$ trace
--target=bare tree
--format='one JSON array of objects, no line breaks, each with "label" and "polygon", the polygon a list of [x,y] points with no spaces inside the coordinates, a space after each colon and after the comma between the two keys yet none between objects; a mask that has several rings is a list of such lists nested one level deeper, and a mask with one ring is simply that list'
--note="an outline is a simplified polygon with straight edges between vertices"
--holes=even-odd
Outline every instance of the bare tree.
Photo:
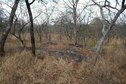
[{"label": "bare tree", "polygon": [[28,11],[31,25],[30,27],[30,31],[31,41],[32,50],[32,54],[35,55],[35,44],[34,31],[34,26],[33,23],[34,25],[33,20],[32,12],[30,6],[33,2],[34,3],[35,0],[33,0],[30,4],[28,0],[25,0]]},{"label": "bare tree", "polygon": [[5,55],[4,46],[9,33],[12,27],[13,23],[14,16],[19,2],[19,0],[15,0],[14,4],[11,11],[8,23],[6,30],[2,33],[0,40],[0,56],[4,56]]},{"label": "bare tree", "polygon": [[92,0],[100,9],[100,11],[102,19],[103,26],[102,29],[102,34],[103,34],[102,38],[101,38],[99,43],[98,44],[96,51],[96,55],[93,61],[93,65],[96,65],[97,60],[99,56],[101,50],[105,40],[108,35],[108,33],[109,33],[112,28],[113,30],[113,26],[114,26],[116,21],[120,15],[126,8],[126,4],[124,4],[125,2],[125,0],[122,0],[122,5],[121,3],[122,6],[121,7],[115,15],[111,22],[109,26],[107,28],[107,24],[105,23],[107,23],[105,18],[105,14],[104,13],[103,8],[110,8],[117,9],[114,7],[110,6],[109,2],[110,3],[108,0],[106,0],[104,1],[104,5],[101,5],[96,2],[94,1],[96,0]]},{"label": "bare tree", "polygon": [[[67,5],[72,10],[72,18],[73,18],[73,23],[75,24],[73,25],[73,34],[74,34],[74,45],[76,45],[77,44],[77,7],[78,7],[78,2],[79,2],[79,0],[71,0],[72,1],[68,0],[69,4],[66,1],[64,1],[66,5],[67,4]],[[69,5],[70,4],[70,5]]]},{"label": "bare tree", "polygon": [[77,43],[77,8],[79,0],[72,0],[73,10],[73,14],[74,26],[74,39],[75,37],[74,42],[75,46]]},{"label": "bare tree", "polygon": [[46,25],[46,33],[45,31],[46,35],[47,39],[48,39],[48,43],[51,44],[51,31],[49,27],[50,21],[50,19],[53,13],[54,13],[54,9],[55,9],[57,4],[59,3],[54,1],[56,0],[52,1],[55,3],[51,8],[51,12],[50,9],[49,7],[48,9],[48,6],[44,4],[43,4],[45,7],[45,12],[44,12],[46,16],[45,27]]},{"label": "bare tree", "polygon": [[[22,39],[22,31],[24,27],[26,26],[27,24],[25,24],[23,25],[23,20],[20,21],[18,17],[19,17],[19,15],[21,15],[21,18],[24,18],[22,17],[22,8],[21,8],[21,5],[22,3],[20,5],[20,12],[19,15],[17,15],[15,14],[14,21],[13,21],[13,26],[10,33],[11,34],[19,40],[21,44],[21,47],[25,48],[25,45],[23,39]],[[9,5],[9,4],[2,2],[10,8],[12,9],[12,6]],[[9,15],[10,13],[6,10]],[[17,33],[18,35],[16,35],[16,32],[19,32]],[[16,31],[17,29],[18,31]],[[23,7],[23,8],[25,8]],[[5,9],[4,9],[5,10]],[[19,30],[18,30],[19,29]]]},{"label": "bare tree", "polygon": [[[13,31],[9,33],[12,34],[14,37],[16,37],[20,42],[21,43],[21,47],[25,48],[25,45],[23,39],[22,39],[22,29],[24,29],[22,28],[20,21],[18,21],[18,18],[16,17],[16,18],[13,24],[15,25],[13,26]],[[19,30],[18,31],[16,31],[19,28]],[[17,34],[15,33],[18,32]],[[17,35],[18,34],[18,35]]]}]

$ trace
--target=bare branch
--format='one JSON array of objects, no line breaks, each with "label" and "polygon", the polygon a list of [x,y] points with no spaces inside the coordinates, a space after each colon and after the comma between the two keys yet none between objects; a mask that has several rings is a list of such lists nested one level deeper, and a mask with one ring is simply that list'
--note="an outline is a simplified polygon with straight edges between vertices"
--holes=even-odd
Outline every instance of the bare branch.
[{"label": "bare branch", "polygon": [[65,0],[63,0],[66,5],[70,8],[72,9],[72,7],[70,5],[69,6]]},{"label": "bare branch", "polygon": [[122,9],[124,6],[125,0],[122,0]]},{"label": "bare branch", "polygon": [[94,3],[96,5],[100,7],[102,6],[96,2],[93,0],[92,0]]},{"label": "bare branch", "polygon": [[33,4],[35,0],[33,0],[33,1],[29,3],[29,5]]},{"label": "bare branch", "polygon": [[119,11],[116,7],[113,7],[109,5],[105,5],[104,7],[108,7],[116,10]]},{"label": "bare branch", "polygon": [[73,5],[73,3],[69,0],[67,1],[71,4],[69,5]]},{"label": "bare branch", "polygon": [[114,0],[116,1],[115,7],[118,7],[116,6],[120,4],[119,3],[118,0]]}]

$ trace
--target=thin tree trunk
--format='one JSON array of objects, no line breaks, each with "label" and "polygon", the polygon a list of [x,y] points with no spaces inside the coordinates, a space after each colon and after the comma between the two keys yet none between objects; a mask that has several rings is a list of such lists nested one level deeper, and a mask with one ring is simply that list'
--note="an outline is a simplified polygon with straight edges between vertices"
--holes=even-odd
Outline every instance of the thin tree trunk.
[{"label": "thin tree trunk", "polygon": [[0,56],[4,56],[5,54],[4,48],[6,40],[11,29],[13,24],[13,20],[15,15],[16,10],[18,6],[19,0],[15,0],[14,4],[11,11],[8,23],[7,27],[3,33],[2,34],[0,40]]},{"label": "thin tree trunk", "polygon": [[[31,42],[32,49],[32,53],[35,57],[35,44],[34,31],[33,18],[30,6],[32,4],[27,1],[29,0],[25,0],[28,11],[31,24],[30,30]],[[33,0],[33,1],[34,1],[35,0]]]},{"label": "thin tree trunk", "polygon": [[76,12],[76,8],[74,4],[73,7],[73,11],[74,17],[73,15],[74,23],[74,45],[77,45],[77,25],[76,21],[77,23]]},{"label": "thin tree trunk", "polygon": [[77,42],[77,8],[79,0],[72,0],[73,6],[73,16],[74,24],[74,28],[73,26],[74,30],[73,32],[74,34],[74,45],[75,45],[79,44]]}]

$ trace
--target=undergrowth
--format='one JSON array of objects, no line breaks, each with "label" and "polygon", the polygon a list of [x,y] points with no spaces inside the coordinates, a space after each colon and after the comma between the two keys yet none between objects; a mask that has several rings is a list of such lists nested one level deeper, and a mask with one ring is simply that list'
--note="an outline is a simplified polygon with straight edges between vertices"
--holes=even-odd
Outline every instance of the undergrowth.
[{"label": "undergrowth", "polygon": [[92,68],[90,63],[83,61],[80,63],[79,63],[65,59],[60,58],[52,56],[44,56],[43,60],[36,57],[33,57],[29,51],[24,51],[20,53],[18,52],[14,54],[8,54],[7,56],[3,57],[0,58],[0,84],[125,84],[126,82],[126,72],[125,74],[126,66],[126,56],[124,51],[122,47],[120,42],[116,40],[113,40],[105,46],[105,54],[101,57],[99,58],[97,63],[95,67]]}]

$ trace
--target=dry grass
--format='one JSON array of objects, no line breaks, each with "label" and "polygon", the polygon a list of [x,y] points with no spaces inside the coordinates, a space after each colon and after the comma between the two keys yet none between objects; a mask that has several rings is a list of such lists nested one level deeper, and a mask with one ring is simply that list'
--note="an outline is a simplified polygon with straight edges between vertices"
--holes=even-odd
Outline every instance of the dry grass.
[{"label": "dry grass", "polygon": [[124,60],[126,58],[126,54],[123,43],[121,39],[113,38],[115,39],[111,39],[109,43],[105,46],[105,54],[107,58],[108,59],[112,62],[113,61],[120,63],[119,62],[121,63],[123,59]]},{"label": "dry grass", "polygon": [[[96,66],[93,69],[89,63],[83,61],[80,63],[76,63],[76,62],[65,59],[55,57],[51,56],[45,56],[45,58],[43,59],[39,59],[35,57],[33,57],[29,51],[18,52],[16,53],[11,54],[11,53],[10,50],[16,48],[19,43],[15,41],[17,40],[15,39],[14,38],[12,43],[10,39],[8,39],[8,43],[5,45],[9,53],[10,51],[10,54],[8,54],[4,57],[0,58],[0,84],[126,84],[126,71],[125,73],[126,67],[126,56],[124,51],[122,47],[123,47],[122,42],[120,39],[112,39],[105,47],[105,52],[104,56],[99,59]],[[92,57],[94,53],[89,50],[85,49],[79,49],[80,53],[86,53],[91,54]],[[69,45],[67,45],[57,44],[59,45],[49,47],[49,48],[56,49],[63,48]]]},{"label": "dry grass", "polygon": [[87,63],[83,61],[82,63],[77,63],[62,59],[63,58],[57,58],[49,56],[46,56],[43,60],[41,59],[36,58],[31,55],[30,52],[23,51],[21,54],[17,53],[15,55],[11,56],[7,56],[3,58],[1,58],[0,71],[0,84],[125,84],[126,82],[124,74],[124,72],[122,73],[120,69],[118,64],[114,62],[110,62],[110,61],[104,59],[100,59],[94,69],[91,68],[90,64]]}]

